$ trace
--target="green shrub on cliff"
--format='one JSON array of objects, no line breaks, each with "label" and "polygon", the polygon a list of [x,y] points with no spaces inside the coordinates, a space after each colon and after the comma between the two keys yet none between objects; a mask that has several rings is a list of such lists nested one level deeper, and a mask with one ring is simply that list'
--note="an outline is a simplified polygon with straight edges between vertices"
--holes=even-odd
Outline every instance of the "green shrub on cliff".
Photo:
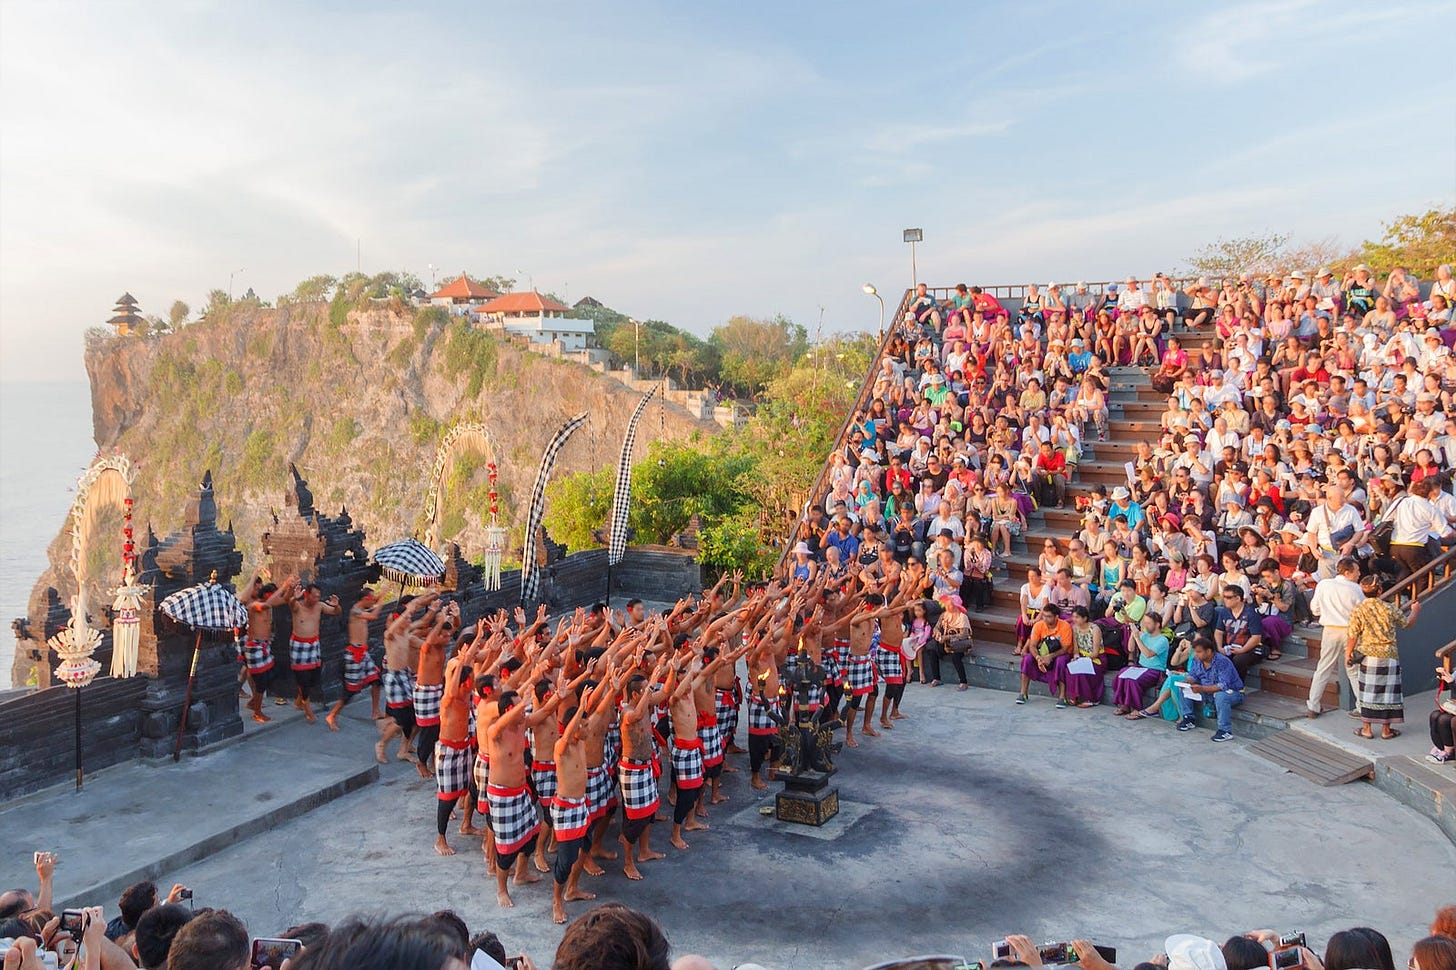
[{"label": "green shrub on cliff", "polygon": [[467,375],[466,392],[467,399],[478,397],[488,380],[495,375],[498,354],[496,341],[491,335],[475,328],[466,319],[457,319],[451,324],[444,348],[442,362],[446,375],[456,379],[463,373]]}]

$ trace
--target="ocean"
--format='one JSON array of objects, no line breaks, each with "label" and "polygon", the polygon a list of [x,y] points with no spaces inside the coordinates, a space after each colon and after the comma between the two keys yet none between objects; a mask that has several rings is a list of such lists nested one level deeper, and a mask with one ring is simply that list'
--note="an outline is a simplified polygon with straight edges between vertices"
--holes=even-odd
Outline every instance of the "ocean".
[{"label": "ocean", "polygon": [[23,616],[35,581],[46,566],[46,548],[62,526],[74,496],[76,482],[94,455],[89,386],[85,381],[46,383],[0,383],[0,623],[0,687],[9,687],[15,640],[9,625],[14,618]]}]

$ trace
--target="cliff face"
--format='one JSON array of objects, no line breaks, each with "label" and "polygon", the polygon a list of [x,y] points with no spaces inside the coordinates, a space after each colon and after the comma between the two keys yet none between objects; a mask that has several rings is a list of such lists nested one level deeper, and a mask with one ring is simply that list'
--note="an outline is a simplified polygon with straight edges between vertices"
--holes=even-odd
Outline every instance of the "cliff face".
[{"label": "cliff face", "polygon": [[[373,547],[421,530],[435,447],[454,423],[470,420],[484,424],[495,447],[502,523],[510,529],[508,556],[519,555],[524,519],[537,464],[548,438],[567,417],[589,409],[593,421],[578,431],[558,459],[556,475],[614,467],[627,421],[641,395],[579,364],[543,357],[475,330],[437,310],[381,309],[345,314],[325,303],[272,309],[233,307],[227,315],[158,339],[102,339],[87,346],[86,365],[91,379],[95,438],[100,452],[124,451],[140,468],[134,487],[138,535],[151,523],[159,535],[179,526],[183,502],[206,468],[213,472],[220,517],[233,522],[246,572],[260,567],[260,539],[289,486],[288,463],[296,463],[322,511],[347,507]],[[470,454],[447,470],[447,496],[441,536],[458,542],[468,559],[479,555],[487,510],[486,457]],[[677,439],[718,430],[675,405],[652,404],[640,425],[638,458],[653,438]],[[39,581],[29,611],[33,627],[43,622],[48,586],[69,602],[69,570],[55,568],[70,554],[64,525],[51,550],[52,569]]]}]

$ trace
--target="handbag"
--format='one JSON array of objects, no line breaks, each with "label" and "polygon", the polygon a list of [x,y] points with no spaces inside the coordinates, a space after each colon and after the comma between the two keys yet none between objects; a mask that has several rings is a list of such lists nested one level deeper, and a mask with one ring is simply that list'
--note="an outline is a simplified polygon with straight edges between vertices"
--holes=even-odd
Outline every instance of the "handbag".
[{"label": "handbag", "polygon": [[1059,638],[1047,636],[1041,639],[1037,645],[1038,654],[1043,657],[1062,652],[1063,646]]},{"label": "handbag", "polygon": [[967,635],[959,635],[947,638],[944,645],[945,651],[950,654],[957,655],[963,655],[967,654],[971,651],[973,643],[971,637]]}]

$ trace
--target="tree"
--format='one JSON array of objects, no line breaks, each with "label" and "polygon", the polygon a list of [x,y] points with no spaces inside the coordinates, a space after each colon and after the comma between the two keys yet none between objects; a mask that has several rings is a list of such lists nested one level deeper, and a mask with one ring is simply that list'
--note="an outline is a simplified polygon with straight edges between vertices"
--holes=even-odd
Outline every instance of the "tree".
[{"label": "tree", "polygon": [[501,275],[479,276],[467,273],[467,278],[497,293],[504,293],[512,291],[517,281],[513,278]]},{"label": "tree", "polygon": [[[330,274],[318,274],[301,281],[287,300],[291,303],[302,303],[327,302],[338,282],[337,278]],[[279,303],[284,302],[281,297]]]},{"label": "tree", "polygon": [[204,319],[211,319],[213,315],[222,313],[231,305],[232,301],[227,292],[216,288],[209,291],[206,304],[202,314]]},{"label": "tree", "polygon": [[1456,264],[1456,205],[1443,209],[1432,209],[1420,215],[1404,215],[1385,225],[1385,234],[1379,242],[1364,240],[1359,255],[1361,261],[1370,265],[1377,274],[1384,275],[1396,267],[1407,268],[1419,276],[1429,277],[1437,266],[1444,264]]},{"label": "tree", "polygon": [[189,305],[180,299],[174,301],[169,310],[168,317],[168,321],[171,330],[177,330],[182,328],[191,312]]},{"label": "tree", "polygon": [[602,469],[594,472],[573,474],[552,479],[547,488],[547,506],[543,521],[548,532],[555,541],[564,543],[571,552],[601,547],[592,532],[605,528],[610,513],[615,476],[611,469]]},{"label": "tree", "polygon": [[1261,275],[1280,269],[1286,255],[1289,234],[1267,232],[1261,235],[1225,239],[1221,238],[1212,244],[1205,246],[1187,260],[1191,275],[1214,277],[1236,277],[1242,274]]},{"label": "tree", "polygon": [[786,372],[803,354],[807,347],[807,334],[803,327],[780,315],[768,320],[736,315],[713,331],[710,340],[721,356],[721,374],[723,379],[750,397],[759,395],[770,380]]}]

